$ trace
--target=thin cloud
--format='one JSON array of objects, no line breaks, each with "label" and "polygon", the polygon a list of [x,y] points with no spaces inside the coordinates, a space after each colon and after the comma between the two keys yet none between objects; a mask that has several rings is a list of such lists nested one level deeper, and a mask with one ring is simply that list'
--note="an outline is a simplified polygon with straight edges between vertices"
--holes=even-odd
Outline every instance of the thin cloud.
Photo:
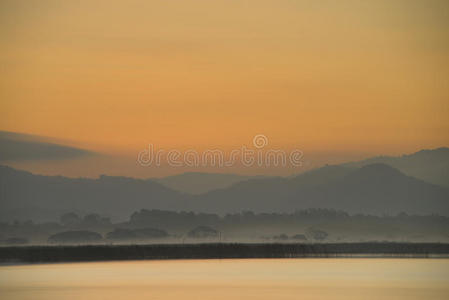
[{"label": "thin cloud", "polygon": [[38,136],[4,131],[0,131],[0,161],[22,161],[45,160],[55,160],[70,159],[93,155],[96,153],[83,149],[61,145],[60,144],[52,143],[43,138]]}]

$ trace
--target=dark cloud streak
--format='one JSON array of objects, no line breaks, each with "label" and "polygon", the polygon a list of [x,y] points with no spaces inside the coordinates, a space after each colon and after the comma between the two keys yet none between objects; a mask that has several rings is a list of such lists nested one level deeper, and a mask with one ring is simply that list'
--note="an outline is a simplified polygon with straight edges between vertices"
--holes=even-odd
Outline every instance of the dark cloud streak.
[{"label": "dark cloud streak", "polygon": [[90,151],[78,148],[66,146],[50,142],[41,137],[32,135],[22,134],[11,132],[0,131],[0,161],[21,161],[44,160],[54,160],[71,159],[86,156],[95,155],[95,153]]}]

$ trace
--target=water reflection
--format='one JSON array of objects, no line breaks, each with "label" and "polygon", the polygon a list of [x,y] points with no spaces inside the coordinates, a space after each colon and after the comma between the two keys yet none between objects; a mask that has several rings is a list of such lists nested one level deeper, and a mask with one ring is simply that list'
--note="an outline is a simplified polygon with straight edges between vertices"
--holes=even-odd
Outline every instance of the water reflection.
[{"label": "water reflection", "polygon": [[0,294],[2,299],[199,299],[377,299],[449,299],[449,259],[252,259],[250,260],[187,260],[112,262],[7,266],[0,267]]}]

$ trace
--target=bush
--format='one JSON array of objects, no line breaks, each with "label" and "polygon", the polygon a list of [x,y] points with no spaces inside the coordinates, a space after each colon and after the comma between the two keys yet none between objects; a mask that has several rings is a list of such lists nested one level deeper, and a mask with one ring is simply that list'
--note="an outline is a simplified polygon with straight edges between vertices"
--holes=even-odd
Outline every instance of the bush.
[{"label": "bush", "polygon": [[205,226],[199,226],[190,231],[187,235],[192,238],[211,238],[218,237],[218,231],[212,228]]},{"label": "bush", "polygon": [[90,231],[64,231],[66,232],[62,232],[52,235],[48,238],[48,242],[51,243],[83,243],[96,242],[102,240],[102,236],[98,233]]}]

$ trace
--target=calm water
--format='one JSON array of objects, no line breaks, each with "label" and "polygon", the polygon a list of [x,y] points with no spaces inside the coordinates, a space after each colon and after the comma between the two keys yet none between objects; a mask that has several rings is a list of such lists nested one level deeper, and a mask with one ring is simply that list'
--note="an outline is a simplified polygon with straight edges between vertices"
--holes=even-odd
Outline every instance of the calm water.
[{"label": "calm water", "polygon": [[449,299],[449,259],[269,259],[253,260],[190,260],[113,262],[0,266],[0,299],[202,299],[377,299]]}]

